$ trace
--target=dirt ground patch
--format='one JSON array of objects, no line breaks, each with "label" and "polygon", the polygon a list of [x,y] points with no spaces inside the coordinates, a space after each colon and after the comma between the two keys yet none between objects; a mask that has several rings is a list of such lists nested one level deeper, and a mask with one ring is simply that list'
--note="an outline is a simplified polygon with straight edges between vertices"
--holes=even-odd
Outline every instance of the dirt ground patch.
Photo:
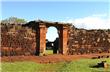
[{"label": "dirt ground patch", "polygon": [[92,59],[98,58],[96,59],[105,58],[110,58],[110,53],[108,54],[109,53],[105,54],[93,54],[79,55],[65,55],[57,54],[42,56],[10,56],[6,57],[6,56],[1,57],[1,61],[4,62],[8,62],[21,61],[33,61],[39,63],[53,63],[65,61],[71,61],[85,58],[94,58]]}]

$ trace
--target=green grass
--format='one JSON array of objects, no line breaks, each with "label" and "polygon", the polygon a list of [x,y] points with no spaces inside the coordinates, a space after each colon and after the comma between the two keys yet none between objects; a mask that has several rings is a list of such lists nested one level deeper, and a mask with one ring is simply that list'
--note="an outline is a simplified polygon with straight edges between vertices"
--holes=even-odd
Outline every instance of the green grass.
[{"label": "green grass", "polygon": [[45,50],[45,54],[49,55],[53,54],[53,50]]},{"label": "green grass", "polygon": [[110,65],[109,68],[106,69],[102,68],[92,68],[89,66],[94,65],[95,65],[103,60],[106,60],[109,65],[110,63],[110,58],[108,59],[83,59],[75,61],[69,62],[63,62],[51,64],[42,64],[31,62],[26,62],[28,61],[22,62],[12,62],[14,63],[5,62],[1,63],[2,72],[110,72]]},{"label": "green grass", "polygon": [[[110,72],[110,67],[106,69],[102,68],[92,68],[89,66],[98,65],[96,64],[102,61],[103,60],[98,59],[97,60],[87,59],[81,59],[83,60],[74,61],[67,64],[64,64],[66,65],[59,70],[62,72],[63,71],[76,72]],[[102,59],[105,60],[106,60],[109,65],[110,63],[110,59]]]}]

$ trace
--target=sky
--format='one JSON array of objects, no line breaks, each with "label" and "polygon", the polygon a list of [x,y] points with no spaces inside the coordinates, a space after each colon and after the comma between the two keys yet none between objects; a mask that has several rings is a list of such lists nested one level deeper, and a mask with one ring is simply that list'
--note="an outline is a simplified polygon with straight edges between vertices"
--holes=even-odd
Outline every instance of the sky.
[{"label": "sky", "polygon": [[[17,1],[9,0],[2,0],[0,5],[1,7],[1,15],[0,20],[2,20],[10,17],[13,16],[20,18],[26,19],[28,21],[37,20],[39,19],[48,21],[59,22],[63,22],[72,23],[75,27],[79,28],[92,29],[110,29],[110,4],[109,0],[77,0],[71,1],[73,0],[60,0],[62,1],[57,0],[49,1],[51,0],[44,1],[46,0],[36,0],[38,1],[32,0],[15,0]],[[53,27],[49,27],[51,28],[48,28],[47,36],[46,38],[50,40],[48,41],[54,41],[56,36],[58,38],[57,29]],[[52,34],[53,33],[55,34]]]}]

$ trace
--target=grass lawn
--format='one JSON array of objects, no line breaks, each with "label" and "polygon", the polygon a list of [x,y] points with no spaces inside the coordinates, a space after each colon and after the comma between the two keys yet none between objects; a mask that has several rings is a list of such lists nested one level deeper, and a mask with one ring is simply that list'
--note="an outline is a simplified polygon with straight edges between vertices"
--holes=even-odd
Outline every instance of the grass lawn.
[{"label": "grass lawn", "polygon": [[106,69],[102,68],[92,68],[89,66],[94,65],[95,65],[103,60],[106,60],[109,65],[110,63],[110,58],[106,59],[83,59],[75,61],[69,62],[63,62],[51,64],[42,64],[31,62],[26,62],[28,61],[22,62],[15,62],[11,63],[7,62],[2,62],[0,65],[0,66],[2,69],[2,71],[0,71],[1,72],[110,72],[110,65],[109,68]]},{"label": "grass lawn", "polygon": [[45,54],[49,55],[53,54],[53,50],[45,50]]}]

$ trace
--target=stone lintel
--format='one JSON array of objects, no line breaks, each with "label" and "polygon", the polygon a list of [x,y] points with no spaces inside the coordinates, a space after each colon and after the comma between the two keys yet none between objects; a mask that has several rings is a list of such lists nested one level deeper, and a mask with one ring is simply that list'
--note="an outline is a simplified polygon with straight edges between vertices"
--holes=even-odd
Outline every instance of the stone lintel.
[{"label": "stone lintel", "polygon": [[68,29],[68,26],[64,25],[63,24],[63,29]]},{"label": "stone lintel", "polygon": [[45,27],[46,27],[45,23],[40,23],[39,26],[40,28]]}]

